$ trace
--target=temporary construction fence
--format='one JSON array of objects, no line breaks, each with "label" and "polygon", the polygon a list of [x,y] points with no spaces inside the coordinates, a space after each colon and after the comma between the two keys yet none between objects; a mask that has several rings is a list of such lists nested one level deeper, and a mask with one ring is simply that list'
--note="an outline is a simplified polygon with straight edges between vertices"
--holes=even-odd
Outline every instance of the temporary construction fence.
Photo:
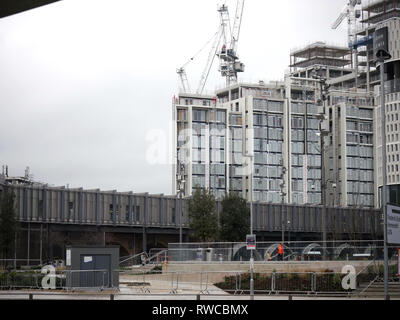
[{"label": "temporary construction fence", "polygon": [[[51,289],[63,290],[63,292],[97,290],[118,290],[122,294],[169,295],[191,294],[206,295],[250,295],[250,273],[241,271],[218,272],[175,272],[149,271],[145,272],[116,270],[111,273],[119,272],[119,288],[110,287],[112,274],[108,274],[106,270],[64,270],[52,275],[47,279],[43,278],[48,275],[37,272],[6,272],[0,273],[0,289],[5,290],[32,289],[44,289],[48,283]],[[346,286],[349,279],[349,273],[327,272],[259,272],[253,274],[255,295],[290,294],[348,295],[361,294],[372,283],[383,277],[383,266],[372,262],[357,273],[353,274],[356,288]],[[390,279],[393,283],[396,278],[395,265],[390,264]],[[51,287],[50,278],[55,277],[55,286]],[[400,282],[396,281],[400,288]]]},{"label": "temporary construction fence", "polygon": [[29,270],[31,271],[10,271],[0,272],[0,290],[33,289],[45,289],[73,291],[74,290],[94,290],[117,289],[112,287],[113,279],[119,273],[119,269],[111,272],[107,270],[64,270],[51,273]]},{"label": "temporary construction fence", "polygon": [[[283,242],[284,254],[281,260],[288,261],[338,261],[361,260],[376,260],[383,259],[384,249],[383,241],[335,241],[321,242]],[[246,243],[171,243],[168,248],[168,257],[169,261],[180,262],[229,262],[250,261],[250,250],[247,250]],[[281,242],[257,242],[253,255],[255,261],[276,261],[280,258],[278,254],[278,247]],[[389,259],[397,254],[397,247],[389,247]]]},{"label": "temporary construction fence", "polygon": [[[125,272],[121,277],[121,290],[128,289],[138,294],[207,294],[218,294],[245,295],[250,294],[250,273],[241,271],[219,272],[156,272],[141,273]],[[254,293],[260,295],[283,294],[325,294],[346,295],[359,294],[367,286],[372,282],[383,276],[383,270],[381,266],[372,262],[367,266],[356,274],[349,275],[354,277],[355,288],[346,285],[350,279],[348,273],[330,272],[262,272],[254,273]],[[396,279],[394,269],[392,264],[391,273],[391,280]],[[400,282],[396,281],[400,286]]]}]

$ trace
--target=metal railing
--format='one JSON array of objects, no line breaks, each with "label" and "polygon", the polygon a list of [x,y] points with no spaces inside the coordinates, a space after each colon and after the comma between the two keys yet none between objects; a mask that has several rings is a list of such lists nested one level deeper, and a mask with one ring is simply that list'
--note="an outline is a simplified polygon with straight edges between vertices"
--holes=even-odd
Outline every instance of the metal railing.
[{"label": "metal railing", "polygon": [[124,267],[127,268],[135,266],[143,264],[142,263],[142,257],[144,254],[146,260],[147,258],[147,253],[144,252],[130,256],[121,258],[119,263],[120,267]]},{"label": "metal railing", "polygon": [[0,259],[0,267],[4,269],[6,269],[13,268],[14,270],[22,266],[31,267],[35,267],[35,266],[39,267],[43,264],[43,260],[39,259],[21,259],[12,258],[8,259]]}]

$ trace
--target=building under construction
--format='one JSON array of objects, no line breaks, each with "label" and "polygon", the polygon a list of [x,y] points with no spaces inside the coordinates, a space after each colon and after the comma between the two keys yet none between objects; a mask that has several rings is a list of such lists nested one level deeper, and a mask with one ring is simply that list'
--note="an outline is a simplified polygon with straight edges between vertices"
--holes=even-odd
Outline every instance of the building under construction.
[{"label": "building under construction", "polygon": [[183,196],[190,196],[197,187],[209,189],[219,198],[228,192],[237,192],[249,200],[277,203],[282,203],[361,207],[371,208],[380,206],[380,190],[382,182],[379,104],[379,75],[373,55],[373,37],[375,30],[385,26],[389,27],[389,47],[392,58],[385,63],[387,96],[388,179],[392,203],[400,203],[399,150],[399,118],[400,86],[398,80],[400,73],[400,4],[396,1],[348,1],[347,6],[332,27],[336,28],[347,19],[349,26],[348,46],[338,47],[320,41],[290,52],[290,74],[285,75],[285,80],[280,82],[250,84],[230,81],[224,89],[217,90],[214,95],[205,96],[200,93],[181,92],[173,103],[173,117],[176,122],[175,131],[173,188]]}]

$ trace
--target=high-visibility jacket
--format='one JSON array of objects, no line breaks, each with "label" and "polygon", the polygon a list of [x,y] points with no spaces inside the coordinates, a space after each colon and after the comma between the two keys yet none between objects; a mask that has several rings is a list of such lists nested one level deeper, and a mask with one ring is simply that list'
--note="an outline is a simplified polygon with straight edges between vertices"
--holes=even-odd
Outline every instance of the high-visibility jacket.
[{"label": "high-visibility jacket", "polygon": [[283,246],[281,245],[279,245],[278,250],[278,254],[283,254]]}]

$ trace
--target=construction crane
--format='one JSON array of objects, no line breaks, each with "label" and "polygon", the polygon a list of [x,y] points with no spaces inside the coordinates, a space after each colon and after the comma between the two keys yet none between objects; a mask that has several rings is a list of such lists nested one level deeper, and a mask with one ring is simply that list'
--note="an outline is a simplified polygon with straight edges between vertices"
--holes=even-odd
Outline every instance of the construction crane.
[{"label": "construction crane", "polygon": [[222,76],[226,78],[226,84],[229,85],[237,82],[237,76],[238,72],[244,72],[244,65],[240,62],[236,52],[239,38],[245,0],[237,0],[237,4],[233,26],[232,28],[228,8],[225,4],[219,7],[218,11],[220,15],[220,25],[218,30],[202,49],[181,67],[176,69],[181,81],[183,91],[187,93],[191,91],[186,72],[186,66],[196,58],[211,41],[212,44],[205,67],[204,68],[196,92],[198,95],[203,93],[210,72],[216,56],[218,56],[220,60],[220,65],[219,70]]},{"label": "construction crane", "polygon": [[221,25],[223,36],[223,44],[218,56],[220,60],[220,66],[219,70],[222,76],[226,78],[226,85],[228,86],[234,83],[237,83],[237,76],[239,72],[244,72],[245,65],[240,62],[237,54],[237,50],[241,27],[245,0],[237,0],[235,15],[232,27],[229,15],[228,7],[226,5],[222,5],[218,10],[220,14]]},{"label": "construction crane", "polygon": [[180,68],[176,69],[178,70],[176,71],[179,76],[181,81],[182,87],[183,92],[186,93],[191,91],[190,88],[185,68],[188,63],[193,60],[190,60],[190,61]]},{"label": "construction crane", "polygon": [[348,41],[349,45],[354,42],[355,38],[355,33],[356,19],[360,18],[361,12],[358,8],[357,10],[356,7],[362,4],[362,0],[348,0],[348,1],[347,5],[345,5],[336,21],[331,25],[332,29],[336,29],[341,25],[343,21],[347,18],[348,24]]},{"label": "construction crane", "polygon": [[[212,38],[192,57],[182,66],[176,70],[177,74],[179,75],[182,87],[183,92],[186,93],[190,93],[191,89],[189,83],[186,72],[186,68],[188,64],[195,60],[198,55],[207,47],[209,43],[213,41],[214,42],[213,47],[218,45],[215,43],[218,38],[220,34],[220,30],[218,30],[218,32],[214,34]],[[209,70],[211,67],[210,62],[207,62],[207,64],[204,70],[203,75],[198,88],[195,93],[202,93],[205,85],[206,79],[203,79],[206,73],[208,77]],[[209,56],[209,61],[212,51],[213,53],[213,49],[212,49]]]},{"label": "construction crane", "polygon": [[351,53],[352,61],[352,66],[354,66],[355,74],[355,82],[357,88],[358,86],[358,72],[359,74],[358,65],[358,58],[357,54],[352,54],[358,50],[352,46],[356,41],[356,24],[357,20],[361,15],[361,10],[355,9],[362,4],[362,0],[348,0],[348,3],[345,5],[336,21],[332,25],[332,29],[337,29],[341,25],[343,21],[347,18],[348,26],[348,45],[350,49]]}]

